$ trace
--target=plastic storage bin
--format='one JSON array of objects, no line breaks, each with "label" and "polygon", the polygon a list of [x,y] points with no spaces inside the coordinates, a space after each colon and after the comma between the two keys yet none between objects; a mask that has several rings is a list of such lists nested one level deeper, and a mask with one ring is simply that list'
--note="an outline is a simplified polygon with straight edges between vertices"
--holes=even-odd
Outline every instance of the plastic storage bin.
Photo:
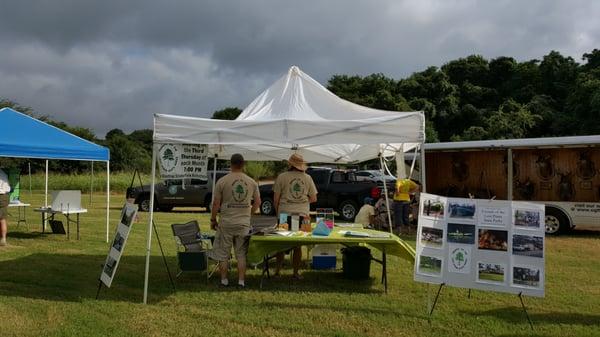
[{"label": "plastic storage bin", "polygon": [[312,269],[318,270],[335,269],[336,267],[336,257],[337,245],[317,245],[311,250],[312,256]]}]

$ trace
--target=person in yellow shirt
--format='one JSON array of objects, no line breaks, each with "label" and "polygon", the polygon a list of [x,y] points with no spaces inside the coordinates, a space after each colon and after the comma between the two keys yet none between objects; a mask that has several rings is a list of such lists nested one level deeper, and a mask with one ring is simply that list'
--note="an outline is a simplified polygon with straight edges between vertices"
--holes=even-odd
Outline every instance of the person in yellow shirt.
[{"label": "person in yellow shirt", "polygon": [[395,186],[393,210],[394,212],[394,227],[402,234],[407,234],[409,231],[410,197],[413,193],[417,192],[419,188],[415,182],[407,178],[402,179],[397,179]]}]

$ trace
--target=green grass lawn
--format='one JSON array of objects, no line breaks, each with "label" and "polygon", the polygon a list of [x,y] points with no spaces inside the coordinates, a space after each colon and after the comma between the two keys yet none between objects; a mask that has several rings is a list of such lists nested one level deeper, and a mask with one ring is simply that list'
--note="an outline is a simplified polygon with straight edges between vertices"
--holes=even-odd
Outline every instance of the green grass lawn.
[{"label": "green grass lawn", "polygon": [[[468,299],[466,289],[444,288],[432,320],[427,317],[427,286],[413,281],[413,266],[406,261],[391,257],[389,263],[390,292],[386,295],[378,281],[380,266],[372,264],[372,280],[365,282],[345,281],[336,274],[328,272],[306,272],[304,281],[291,282],[289,269],[282,279],[270,280],[263,291],[258,289],[258,270],[250,270],[247,290],[220,289],[215,278],[207,285],[200,275],[188,275],[177,280],[177,292],[172,292],[155,238],[152,253],[149,306],[142,303],[147,214],[141,214],[139,223],[134,224],[112,288],[102,290],[99,301],[94,299],[101,267],[109,247],[105,239],[103,195],[98,193],[88,214],[82,216],[81,241],[67,241],[65,236],[40,233],[40,215],[28,209],[29,231],[10,224],[9,247],[0,248],[0,336],[249,336],[584,336],[600,336],[600,232],[577,232],[569,236],[548,238],[546,250],[546,298],[524,298],[536,330],[531,333],[516,296],[477,291]],[[177,211],[173,213],[156,213],[156,221],[171,271],[176,269],[175,244],[170,232],[169,224],[198,218],[205,231],[208,219],[206,213]],[[111,240],[123,199],[123,195],[112,195]],[[30,197],[25,192],[23,199],[35,205],[41,205],[42,195],[37,193]]]},{"label": "green grass lawn", "polygon": [[503,282],[504,280],[504,275],[502,274],[497,274],[489,272],[480,272],[479,275],[479,279],[481,280],[485,280],[497,282]]}]

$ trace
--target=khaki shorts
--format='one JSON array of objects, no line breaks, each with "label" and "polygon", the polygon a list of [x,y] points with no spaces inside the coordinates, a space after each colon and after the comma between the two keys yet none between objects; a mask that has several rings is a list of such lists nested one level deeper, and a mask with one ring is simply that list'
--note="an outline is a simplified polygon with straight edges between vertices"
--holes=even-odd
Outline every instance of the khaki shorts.
[{"label": "khaki shorts", "polygon": [[8,194],[0,194],[0,219],[6,219],[8,216],[8,212],[9,196]]},{"label": "khaki shorts", "polygon": [[231,250],[234,249],[235,255],[238,261],[243,260],[245,261],[248,249],[250,235],[249,234],[250,228],[246,227],[242,228],[238,227],[234,228],[223,227],[219,226],[217,230],[215,239],[213,245],[213,249],[210,251],[208,256],[212,259],[218,261],[228,261],[231,256]]}]

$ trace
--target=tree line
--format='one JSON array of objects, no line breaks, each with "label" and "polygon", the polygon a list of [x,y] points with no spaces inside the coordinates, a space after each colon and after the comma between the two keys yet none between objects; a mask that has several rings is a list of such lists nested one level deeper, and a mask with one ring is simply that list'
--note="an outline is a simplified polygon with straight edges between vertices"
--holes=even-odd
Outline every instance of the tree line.
[{"label": "tree line", "polygon": [[[327,88],[340,97],[358,104],[379,109],[395,111],[424,111],[426,118],[426,136],[428,142],[497,139],[600,134],[600,50],[596,49],[588,53],[584,53],[580,62],[571,57],[552,51],[540,59],[521,61],[505,56],[488,59],[476,54],[450,61],[440,67],[433,66],[404,78],[395,79],[380,73],[366,76],[348,75],[334,75],[328,81]],[[102,140],[91,130],[51,120],[48,116],[39,116],[31,109],[9,100],[0,100],[0,108],[8,106],[42,120],[84,138],[109,148],[111,153],[111,169],[121,171],[131,171],[137,168],[144,172],[150,171],[152,137],[152,129],[136,130],[128,134],[119,129],[110,130]],[[50,168],[54,171],[73,172],[89,170],[89,163],[53,161]],[[227,107],[213,113],[212,118],[233,120],[243,111],[237,107]],[[0,165],[24,166],[26,161],[15,159],[1,159]],[[42,161],[33,161],[35,170],[41,168]],[[260,165],[255,170],[265,170]]]}]

